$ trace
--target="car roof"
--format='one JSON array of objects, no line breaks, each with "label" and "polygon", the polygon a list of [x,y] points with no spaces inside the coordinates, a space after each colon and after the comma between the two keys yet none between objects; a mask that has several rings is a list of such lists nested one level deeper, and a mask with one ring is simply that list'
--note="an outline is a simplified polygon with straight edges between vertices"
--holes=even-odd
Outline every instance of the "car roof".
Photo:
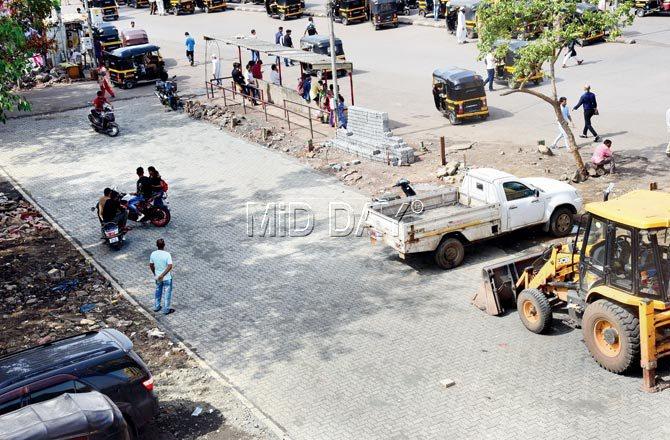
[{"label": "car roof", "polygon": [[[313,44],[323,44],[330,45],[330,40],[329,36],[321,35],[314,35],[310,36],[305,36],[300,39],[300,42],[303,43],[303,42]],[[335,38],[335,44],[341,44],[341,38]]]},{"label": "car roof", "polygon": [[585,206],[585,210],[599,217],[613,221],[617,223],[641,229],[646,229],[665,228],[670,227],[670,193],[661,191],[639,190],[635,190],[624,195],[604,202],[596,202],[590,203]]},{"label": "car roof", "polygon": [[457,67],[449,67],[442,69],[435,69],[432,76],[455,84],[461,84],[474,82],[479,76],[476,72],[469,70]]},{"label": "car roof", "polygon": [[4,415],[0,417],[0,439],[17,439],[45,440],[57,438],[71,438],[71,436],[80,436],[95,432],[103,432],[114,424],[115,420],[119,413],[113,402],[108,397],[98,392],[94,391],[85,393],[71,394],[63,394],[53,399],[27,406]]},{"label": "car roof", "polygon": [[128,58],[134,56],[143,54],[149,52],[156,51],[160,49],[159,47],[153,44],[142,44],[138,45],[118,48],[110,52],[112,56],[120,58]]},{"label": "car roof", "polygon": [[506,172],[491,168],[476,168],[468,170],[468,174],[475,178],[491,183],[495,181],[501,179],[505,179],[514,178],[516,177]]},{"label": "car roof", "polygon": [[102,329],[58,340],[6,355],[0,358],[0,391],[11,385],[42,374],[115,352],[126,353],[132,350],[133,344],[123,333],[113,329]]}]

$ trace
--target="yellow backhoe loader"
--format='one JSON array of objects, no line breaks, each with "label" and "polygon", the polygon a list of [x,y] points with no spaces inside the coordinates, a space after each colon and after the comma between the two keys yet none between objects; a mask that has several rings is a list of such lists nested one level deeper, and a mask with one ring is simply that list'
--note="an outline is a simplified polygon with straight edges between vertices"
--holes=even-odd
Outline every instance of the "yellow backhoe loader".
[{"label": "yellow backhoe loader", "polygon": [[650,392],[659,391],[669,385],[656,379],[657,359],[670,355],[670,259],[669,254],[670,234],[670,193],[648,190],[637,190],[615,199],[587,204],[574,241],[552,246],[545,251],[483,268],[483,285],[472,301],[476,306],[492,315],[499,315],[516,306],[520,319],[527,329],[536,333],[546,332],[552,326],[552,310],[565,307],[573,325],[582,328],[585,344],[595,361],[609,371],[619,374],[628,372],[641,365],[643,373],[643,390]]}]

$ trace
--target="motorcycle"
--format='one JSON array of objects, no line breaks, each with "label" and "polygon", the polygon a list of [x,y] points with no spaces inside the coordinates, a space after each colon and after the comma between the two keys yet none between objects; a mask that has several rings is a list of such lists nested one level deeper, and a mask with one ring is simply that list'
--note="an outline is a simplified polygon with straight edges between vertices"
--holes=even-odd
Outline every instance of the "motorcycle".
[{"label": "motorcycle", "polygon": [[177,77],[173,75],[172,79],[164,81],[156,81],[155,86],[155,94],[163,105],[170,108],[174,111],[176,111],[183,108],[183,103],[177,93],[177,83],[173,80]]},{"label": "motorcycle", "polygon": [[98,206],[97,205],[91,208],[91,212],[96,212],[96,216],[101,224],[101,239],[105,240],[107,245],[114,250],[120,250],[123,246],[125,239],[125,230],[121,229],[116,223],[112,222],[103,222],[97,214],[98,210]]},{"label": "motorcycle", "polygon": [[[156,194],[151,197],[136,204],[137,211],[129,209],[128,215],[128,219],[138,223],[138,213],[144,215],[139,222],[142,223],[149,221],[153,225],[157,227],[165,227],[171,221],[171,215],[168,207],[167,196],[166,192],[160,194]],[[120,193],[121,199],[121,205],[127,208],[130,200],[132,196],[125,193]]]},{"label": "motorcycle", "polygon": [[93,110],[87,115],[93,129],[97,132],[106,134],[112,137],[119,135],[119,127],[116,123],[113,108],[108,104],[104,104],[102,112],[97,112]]}]

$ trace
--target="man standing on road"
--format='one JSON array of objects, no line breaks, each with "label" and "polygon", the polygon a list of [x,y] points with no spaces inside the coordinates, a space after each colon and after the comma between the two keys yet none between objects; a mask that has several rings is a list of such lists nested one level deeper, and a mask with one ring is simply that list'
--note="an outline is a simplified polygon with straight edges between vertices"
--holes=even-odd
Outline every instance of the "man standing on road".
[{"label": "man standing on road", "polygon": [[457,19],[456,35],[458,44],[462,44],[466,43],[467,30],[465,21],[464,7],[460,7],[458,12]]},{"label": "man standing on road", "polygon": [[211,58],[212,60],[212,70],[213,80],[219,85],[221,85],[221,63],[217,55],[213,54]]},{"label": "man standing on road", "polygon": [[[255,50],[251,50],[251,60],[255,62],[259,60],[260,60],[260,54],[259,52]],[[257,37],[255,29],[251,29],[250,34],[250,39],[257,39]]]},{"label": "man standing on road", "polygon": [[579,136],[582,138],[588,138],[587,133],[590,131],[595,137],[595,142],[600,141],[600,138],[591,124],[591,119],[594,115],[598,115],[597,103],[595,94],[590,91],[590,85],[584,85],[584,91],[577,104],[572,110],[577,110],[581,106],[583,106],[585,126],[584,125],[583,133]]},{"label": "man standing on road", "polygon": [[[282,46],[292,48],[293,46],[291,34],[291,30],[287,28],[286,32],[282,38],[281,41]],[[289,60],[286,58],[284,58],[284,62],[286,67],[290,66],[289,65]],[[290,59],[290,65],[292,66],[294,65],[294,61]]]},{"label": "man standing on road", "polygon": [[155,15],[156,13],[157,7],[156,0],[148,0],[150,5],[150,15]]},{"label": "man standing on road", "polygon": [[[171,254],[164,250],[166,244],[162,238],[156,241],[157,250],[153,251],[150,257],[149,267],[154,277],[156,285],[155,294],[154,311],[157,312],[163,309],[163,314],[166,315],[173,313],[175,310],[171,307],[172,291],[173,287],[172,282],[172,274],[173,264]],[[161,304],[164,296],[163,305]]]},{"label": "man standing on road", "polygon": [[[569,108],[567,105],[567,97],[560,97],[559,102],[561,109],[561,118],[574,127],[574,123],[569,112]],[[550,146],[553,150],[557,145],[562,138],[566,149],[568,149],[567,135],[560,121],[558,121],[558,127],[559,133],[558,135]]]},{"label": "man standing on road", "polygon": [[439,0],[433,0],[433,17],[435,22],[439,21],[440,10],[441,6],[441,1]]},{"label": "man standing on road", "polygon": [[308,36],[317,35],[318,33],[315,26],[313,21],[313,17],[309,17],[305,32],[304,32],[303,36],[310,35]]},{"label": "man standing on road", "polygon": [[[283,34],[283,28],[281,25],[278,29],[278,31],[275,35],[275,43],[276,45],[280,45],[282,44]],[[281,62],[280,57],[277,56],[276,59],[276,64],[278,64]]]},{"label": "man standing on road", "polygon": [[186,53],[187,58],[189,61],[191,66],[194,66],[194,55],[195,41],[193,37],[187,32],[185,32],[185,37],[186,37],[185,41]]},{"label": "man standing on road", "polygon": [[485,86],[488,82],[488,91],[494,91],[493,86],[494,76],[495,78],[496,60],[494,55],[492,52],[488,52],[485,58],[485,61],[487,73],[487,78],[485,84]]}]

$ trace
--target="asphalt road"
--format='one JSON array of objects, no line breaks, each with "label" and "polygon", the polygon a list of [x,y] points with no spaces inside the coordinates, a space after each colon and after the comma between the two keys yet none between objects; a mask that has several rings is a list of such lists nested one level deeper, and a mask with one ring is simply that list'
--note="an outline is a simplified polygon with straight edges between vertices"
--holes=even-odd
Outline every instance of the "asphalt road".
[{"label": "asphalt road", "polygon": [[[519,94],[500,96],[507,88],[502,84],[488,97],[492,116],[486,121],[452,127],[434,108],[431,92],[431,73],[436,68],[455,66],[472,69],[485,74],[483,62],[477,60],[476,42],[460,46],[444,29],[408,25],[376,32],[368,23],[347,26],[336,24],[336,34],[343,42],[347,58],[353,62],[355,70],[354,81],[356,105],[389,112],[396,133],[413,140],[430,139],[443,135],[450,139],[488,141],[516,144],[534,144],[541,139],[551,140],[555,135],[555,125],[553,113],[549,106],[536,98]],[[583,66],[559,69],[559,94],[566,96],[571,104],[576,104],[584,84],[589,83],[598,98],[600,115],[594,119],[594,125],[602,136],[612,138],[616,149],[661,148],[666,142],[665,112],[669,105],[670,87],[666,66],[670,65],[670,18],[650,16],[639,19],[626,31],[626,35],[637,40],[637,44],[600,43],[577,50],[585,61]],[[205,44],[201,36],[226,37],[249,34],[250,29],[256,29],[259,39],[271,40],[279,24],[293,30],[296,45],[306,26],[306,19],[281,22],[262,13],[234,11],[230,10],[219,13],[178,16],[150,16],[146,9],[138,10],[122,7],[121,21],[115,22],[120,29],[127,27],[131,19],[148,32],[150,40],[159,44],[174,73],[193,90],[202,92],[205,74],[203,65]],[[183,42],[185,31],[189,31],[197,39],[196,54],[199,65],[193,68],[186,66]],[[210,43],[209,52],[218,51],[224,60],[224,73],[228,74],[229,67],[238,54],[235,48]],[[289,86],[295,85],[300,71],[295,67],[284,74]],[[317,17],[315,21],[318,31],[324,34],[328,29],[326,19]],[[573,116],[581,130],[581,114],[578,110]],[[345,96],[349,104],[348,85],[344,84]],[[245,63],[250,53],[243,53]],[[547,85],[537,88],[546,91]]]}]

